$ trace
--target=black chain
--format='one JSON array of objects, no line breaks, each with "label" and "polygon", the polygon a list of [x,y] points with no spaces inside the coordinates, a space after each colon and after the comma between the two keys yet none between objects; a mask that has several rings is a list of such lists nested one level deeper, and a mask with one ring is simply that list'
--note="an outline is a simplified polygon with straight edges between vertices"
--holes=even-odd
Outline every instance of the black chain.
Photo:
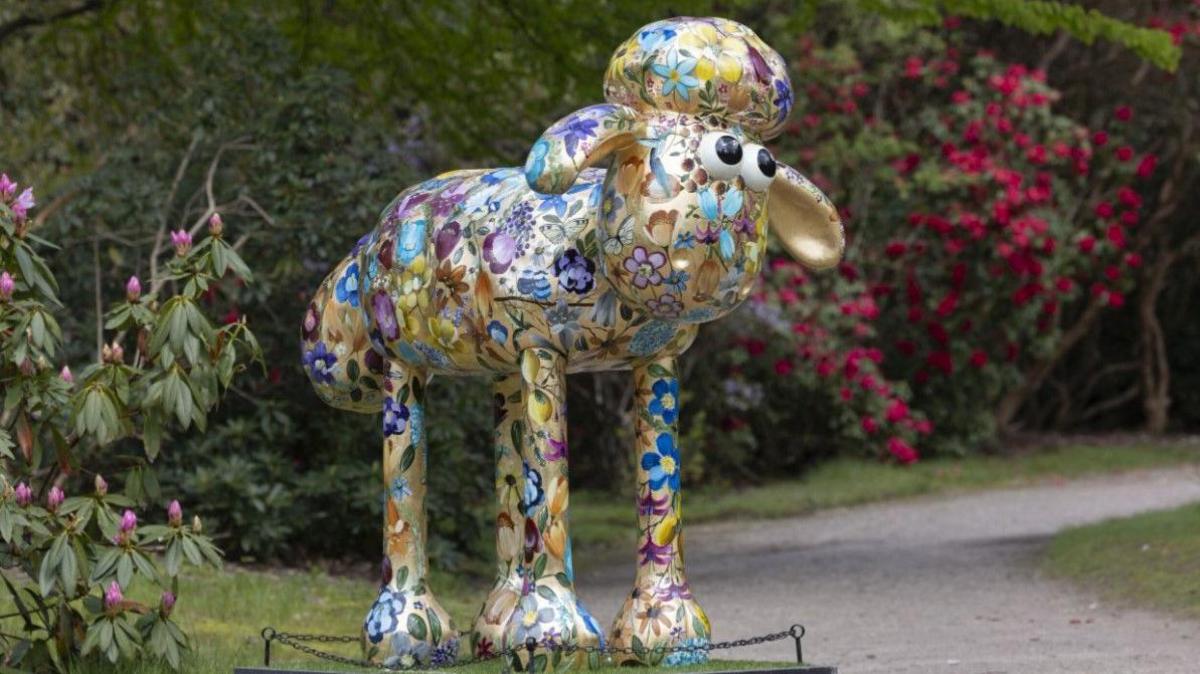
[{"label": "black chain", "polygon": [[[537,642],[531,639],[522,647],[506,649],[480,656],[458,659],[452,663],[422,664],[387,666],[362,659],[347,657],[309,646],[306,642],[327,643],[358,643],[362,636],[345,636],[278,632],[270,627],[262,629],[261,635],[264,641],[264,665],[270,667],[271,643],[278,642],[305,654],[336,663],[374,670],[413,671],[444,669],[447,665],[460,667],[518,655],[522,648],[531,654],[538,648]],[[671,653],[723,650],[739,648],[777,641],[790,637],[795,639],[798,663],[803,664],[803,658],[801,642],[806,630],[802,624],[794,624],[787,630],[728,641],[643,649],[627,647],[597,646],[580,646],[572,644],[549,644],[546,649],[569,655],[581,651],[590,655],[594,653],[603,656],[624,654],[642,657],[648,653],[657,656],[664,656]]]}]

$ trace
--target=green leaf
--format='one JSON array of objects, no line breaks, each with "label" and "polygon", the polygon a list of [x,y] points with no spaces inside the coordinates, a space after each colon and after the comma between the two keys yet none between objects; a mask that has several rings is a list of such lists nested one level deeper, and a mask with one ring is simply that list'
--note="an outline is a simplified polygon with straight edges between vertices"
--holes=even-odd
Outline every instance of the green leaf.
[{"label": "green leaf", "polygon": [[415,460],[416,452],[416,447],[414,444],[410,444],[405,450],[402,455],[399,468],[401,472],[407,471]]},{"label": "green leaf", "polygon": [[144,450],[149,461],[153,462],[156,458],[160,451],[162,438],[162,421],[161,416],[156,410],[148,409],[143,413],[143,430],[142,435]]},{"label": "green leaf", "polygon": [[441,642],[442,634],[442,627],[440,619],[433,608],[428,608],[426,611],[430,632],[430,636],[432,643],[436,645]]},{"label": "green leaf", "polygon": [[418,614],[414,613],[409,615],[407,622],[407,629],[412,638],[418,641],[425,641],[427,634],[426,623]]}]

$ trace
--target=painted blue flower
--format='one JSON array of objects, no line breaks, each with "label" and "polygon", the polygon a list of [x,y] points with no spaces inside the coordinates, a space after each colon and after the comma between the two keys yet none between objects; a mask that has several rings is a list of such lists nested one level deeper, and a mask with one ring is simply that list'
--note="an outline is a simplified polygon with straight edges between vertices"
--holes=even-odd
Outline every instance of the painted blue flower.
[{"label": "painted blue flower", "polygon": [[719,236],[719,251],[722,258],[729,261],[733,255],[735,247],[732,235],[728,229],[721,229]]},{"label": "painted blue flower", "polygon": [[310,375],[315,382],[329,384],[333,382],[337,358],[335,354],[329,351],[323,341],[318,341],[315,346],[304,354],[303,359],[304,365],[309,368]]},{"label": "painted blue flower", "polygon": [[426,221],[422,219],[405,221],[401,227],[396,246],[395,255],[402,264],[407,265],[423,252],[425,245]]},{"label": "painted blue flower", "polygon": [[407,406],[390,396],[384,398],[383,407],[383,431],[385,436],[390,436],[402,434],[405,430],[408,421],[410,417],[410,412]]},{"label": "painted blue flower", "polygon": [[744,200],[742,190],[734,189],[729,189],[723,196],[721,213],[727,217],[733,217],[741,210]]},{"label": "painted blue flower", "polygon": [[550,299],[552,292],[552,288],[547,273],[541,270],[527,269],[523,270],[522,275],[518,280],[516,285],[519,292],[540,301],[546,301]]},{"label": "painted blue flower", "polygon": [[[599,639],[599,647],[604,649],[605,643],[605,639],[600,625],[590,613],[583,605],[577,597],[576,602],[576,612],[582,619],[587,630]],[[568,539],[568,550],[570,549]]]},{"label": "painted blue flower", "polygon": [[707,663],[709,659],[709,653],[707,649],[709,639],[702,637],[685,639],[680,645],[689,649],[673,651],[666,656],[662,662],[665,666],[689,666]]},{"label": "painted blue flower", "polygon": [[402,476],[396,476],[393,480],[390,486],[390,496],[394,501],[399,502],[412,495],[412,491],[408,480]]},{"label": "painted blue flower", "polygon": [[636,356],[644,356],[652,354],[664,347],[675,336],[676,328],[672,323],[662,320],[652,320],[641,327],[630,342],[630,353]]},{"label": "painted blue flower", "polygon": [[374,230],[364,235],[358,240],[353,248],[350,252],[349,256],[353,257],[359,254],[362,249],[370,243],[375,233]]},{"label": "painted blue flower", "polygon": [[679,387],[678,380],[674,377],[655,380],[651,390],[653,397],[648,407],[650,413],[661,417],[664,423],[673,424],[677,418],[678,410]]},{"label": "painted blue flower", "polygon": [[568,205],[567,201],[563,195],[554,194],[542,195],[542,200],[537,209],[538,211],[553,210],[560,218],[564,215]]},{"label": "painted blue flower", "polygon": [[338,302],[343,303],[347,303],[356,308],[360,306],[359,297],[359,265],[356,260],[347,266],[342,276],[338,281],[335,288],[335,296]]},{"label": "painted blue flower", "polygon": [[691,249],[695,247],[696,243],[696,238],[693,232],[687,231],[677,235],[674,245],[675,249]]},{"label": "painted blue flower", "polygon": [[686,290],[687,282],[691,276],[687,272],[679,270],[672,270],[665,281],[666,285],[672,289],[677,293],[681,294]]},{"label": "painted blue flower", "polygon": [[703,215],[709,220],[716,220],[718,217],[718,205],[715,193],[711,188],[706,187],[699,192],[698,197],[700,209]]},{"label": "painted blue flower", "polygon": [[593,110],[600,108],[606,113],[614,109],[614,106],[601,106],[594,106],[582,112],[570,115],[563,119],[550,130],[550,134],[562,137],[568,155],[574,156],[579,143],[589,138],[595,138],[595,131],[599,124],[597,119],[583,116],[593,114]]},{"label": "painted blue flower", "polygon": [[656,443],[657,450],[644,453],[641,460],[641,467],[648,472],[648,482],[651,490],[657,490],[666,485],[673,491],[678,491],[680,487],[680,462],[678,448],[676,447],[674,433],[659,433]]},{"label": "painted blue flower", "polygon": [[568,248],[555,260],[554,272],[559,281],[560,287],[566,291],[582,295],[592,290],[594,282],[595,263],[590,259],[582,255],[575,248]]},{"label": "painted blue flower", "polygon": [[788,115],[793,104],[793,94],[790,85],[786,80],[780,79],[775,79],[774,84],[776,95],[774,103],[779,109],[779,121],[783,121]]},{"label": "painted blue flower", "polygon": [[458,640],[453,638],[445,641],[441,644],[434,648],[430,660],[431,665],[437,667],[448,667],[454,664],[457,658],[459,644]]},{"label": "painted blue flower", "polygon": [[657,63],[652,66],[653,72],[663,78],[662,96],[667,96],[673,92],[685,101],[689,99],[689,89],[697,87],[701,83],[699,79],[692,75],[698,61],[694,58],[686,57],[681,59],[678,51],[672,49],[668,63]]},{"label": "painted blue flower", "polygon": [[508,336],[508,327],[498,320],[492,320],[486,327],[489,336],[495,341],[501,344],[506,343]]},{"label": "painted blue flower", "polygon": [[524,173],[527,181],[532,185],[541,176],[545,169],[545,159],[550,149],[550,142],[545,139],[539,139],[532,147],[524,168]]},{"label": "painted blue flower", "polygon": [[385,587],[383,588],[368,614],[364,624],[364,628],[371,643],[379,644],[385,636],[395,630],[398,626],[398,618],[404,610],[406,603],[404,592]]},{"label": "painted blue flower", "polygon": [[537,506],[541,505],[544,499],[544,490],[542,484],[542,477],[538,471],[526,462],[523,463],[525,482],[524,481],[523,501],[524,511],[527,517]]},{"label": "painted blue flower", "polygon": [[638,38],[639,45],[642,50],[646,52],[652,51],[662,44],[672,39],[677,34],[675,30],[669,27],[658,27],[644,30],[639,33]]}]

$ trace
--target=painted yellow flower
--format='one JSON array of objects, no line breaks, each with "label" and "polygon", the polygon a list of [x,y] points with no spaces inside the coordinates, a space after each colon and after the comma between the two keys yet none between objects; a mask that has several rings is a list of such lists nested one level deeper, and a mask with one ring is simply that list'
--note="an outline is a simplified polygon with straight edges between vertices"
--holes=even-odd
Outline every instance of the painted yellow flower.
[{"label": "painted yellow flower", "polygon": [[548,528],[544,535],[544,541],[548,550],[558,558],[562,558],[565,553],[567,537],[566,526],[561,518],[555,518]]},{"label": "painted yellow flower", "polygon": [[679,38],[680,44],[695,49],[699,52],[699,60],[693,74],[702,80],[711,80],[714,74],[719,74],[721,78],[728,82],[736,82],[740,80],[743,72],[743,63],[746,59],[747,49],[744,41],[740,38],[722,35],[713,25],[702,23],[694,26]]},{"label": "painted yellow flower", "polygon": [[567,478],[562,475],[558,476],[550,483],[548,491],[548,502],[551,515],[558,516],[567,510],[569,499],[569,492]]},{"label": "painted yellow flower", "polygon": [[459,336],[458,329],[454,322],[448,318],[442,317],[434,317],[429,319],[428,324],[429,331],[439,345],[448,350],[452,350],[459,344]]},{"label": "painted yellow flower", "polygon": [[673,514],[668,514],[655,528],[653,535],[653,539],[656,544],[661,546],[669,544],[675,537],[679,522],[679,518]]},{"label": "painted yellow flower", "polygon": [[521,370],[524,381],[528,384],[532,385],[536,383],[537,376],[540,370],[540,361],[535,351],[531,350],[524,350],[521,356]]},{"label": "painted yellow flower", "polygon": [[528,403],[529,410],[531,419],[539,425],[543,425],[551,418],[553,411],[553,404],[551,398],[539,389],[534,389]]}]

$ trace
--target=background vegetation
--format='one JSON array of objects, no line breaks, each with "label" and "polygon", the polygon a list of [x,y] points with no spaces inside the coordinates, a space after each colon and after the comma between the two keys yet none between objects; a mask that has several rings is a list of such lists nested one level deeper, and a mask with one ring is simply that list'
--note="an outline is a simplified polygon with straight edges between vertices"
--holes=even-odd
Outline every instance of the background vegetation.
[{"label": "background vegetation", "polygon": [[[826,460],[849,456],[897,462],[998,450],[1004,436],[1028,431],[1143,430],[1157,435],[1200,428],[1200,323],[1195,319],[1197,156],[1196,8],[1184,2],[917,0],[679,2],[589,1],[411,3],[402,9],[368,0],[174,3],[157,0],[49,0],[0,6],[0,170],[38,188],[37,233],[61,248],[43,253],[60,280],[62,363],[98,362],[106,338],[102,318],[131,275],[155,276],[166,230],[196,227],[213,210],[219,211],[255,282],[218,282],[197,301],[219,323],[247,322],[261,343],[264,367],[240,375],[201,433],[168,432],[153,463],[134,438],[91,448],[63,483],[69,493],[84,493],[96,473],[140,476],[111,485],[158,509],[177,496],[233,560],[293,562],[330,557],[375,558],[378,544],[378,421],[325,408],[312,393],[298,364],[296,325],[310,293],[399,189],[443,169],[521,163],[528,144],[556,117],[598,99],[610,50],[644,23],[671,14],[727,15],[751,26],[788,59],[798,100],[791,126],[771,149],[823,185],[845,214],[852,247],[838,272],[809,277],[781,259],[738,316],[708,327],[684,360],[686,479],[700,488],[740,487],[796,476]],[[484,382],[440,379],[433,382],[430,432],[435,556],[449,568],[491,553],[486,519],[493,499],[489,393]],[[630,469],[627,377],[595,374],[571,379],[575,482],[592,491],[618,492]],[[42,472],[44,465],[16,465],[12,475]]]}]

